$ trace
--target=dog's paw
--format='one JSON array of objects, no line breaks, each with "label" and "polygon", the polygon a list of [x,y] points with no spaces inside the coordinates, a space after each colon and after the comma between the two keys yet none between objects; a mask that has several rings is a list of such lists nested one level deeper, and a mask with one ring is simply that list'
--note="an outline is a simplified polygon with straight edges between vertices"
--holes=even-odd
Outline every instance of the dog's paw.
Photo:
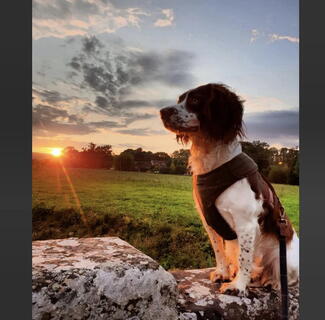
[{"label": "dog's paw", "polygon": [[246,294],[246,290],[245,286],[240,285],[237,281],[233,281],[229,283],[223,283],[220,287],[219,292],[223,294],[234,295],[241,297],[244,297]]},{"label": "dog's paw", "polygon": [[261,277],[257,275],[252,274],[251,277],[249,285],[251,287],[261,287],[262,285],[261,281]]},{"label": "dog's paw", "polygon": [[217,270],[213,270],[215,271],[210,272],[210,278],[211,282],[217,282],[226,281],[230,281],[230,278],[228,272],[224,271]]},{"label": "dog's paw", "polygon": [[261,284],[263,287],[275,290],[280,290],[280,282],[273,279],[265,278],[263,277],[261,280]]}]

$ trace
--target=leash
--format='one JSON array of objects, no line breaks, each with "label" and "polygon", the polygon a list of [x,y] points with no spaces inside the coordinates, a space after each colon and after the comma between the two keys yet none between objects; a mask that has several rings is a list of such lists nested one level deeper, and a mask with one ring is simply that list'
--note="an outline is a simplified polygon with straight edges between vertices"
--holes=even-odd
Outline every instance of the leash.
[{"label": "leash", "polygon": [[279,199],[272,185],[262,173],[261,175],[264,180],[268,185],[273,192],[273,196],[277,199],[277,201],[280,205],[279,233],[279,252],[280,260],[279,258],[280,266],[280,273],[281,295],[281,299],[280,320],[288,320],[289,306],[288,282],[287,271],[287,265],[286,242],[286,231],[288,222],[285,216],[284,208],[283,208]]},{"label": "leash", "polygon": [[280,260],[280,272],[281,294],[281,315],[280,319],[283,320],[288,320],[289,300],[288,290],[287,267],[286,243],[285,229],[287,226],[287,221],[285,218],[284,211],[282,207],[281,207],[280,226],[279,246]]}]

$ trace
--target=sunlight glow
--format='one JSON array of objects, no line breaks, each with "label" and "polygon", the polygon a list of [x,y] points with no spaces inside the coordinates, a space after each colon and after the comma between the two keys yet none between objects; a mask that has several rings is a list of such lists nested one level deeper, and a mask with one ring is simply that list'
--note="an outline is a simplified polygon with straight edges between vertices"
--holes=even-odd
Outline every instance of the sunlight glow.
[{"label": "sunlight glow", "polygon": [[61,166],[63,172],[69,185],[71,191],[76,203],[77,207],[78,207],[81,218],[84,223],[84,224],[88,226],[88,222],[86,217],[81,206],[81,204],[77,193],[75,189],[72,181],[70,177],[68,172],[65,167],[61,161],[61,159],[59,159]]},{"label": "sunlight glow", "polygon": [[62,148],[52,148],[51,153],[54,157],[60,157],[62,154]]}]

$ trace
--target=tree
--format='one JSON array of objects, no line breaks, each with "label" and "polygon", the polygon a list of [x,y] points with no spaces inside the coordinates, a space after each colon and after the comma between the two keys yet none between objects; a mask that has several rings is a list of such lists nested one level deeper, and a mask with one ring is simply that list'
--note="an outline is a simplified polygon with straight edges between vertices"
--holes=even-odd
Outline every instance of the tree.
[{"label": "tree", "polygon": [[269,171],[268,178],[272,183],[287,184],[288,182],[289,170],[287,166],[285,165],[273,165],[270,169]]},{"label": "tree", "polygon": [[179,149],[181,150],[174,151],[171,156],[175,163],[175,165],[178,165],[186,167],[188,163],[188,160],[190,155],[190,151],[187,149]]},{"label": "tree", "polygon": [[280,162],[279,150],[277,148],[273,147],[271,147],[270,149],[269,147],[270,156],[271,164],[278,164],[278,162]]},{"label": "tree", "polygon": [[64,154],[74,154],[79,152],[72,146],[68,146],[64,148],[63,153]]},{"label": "tree", "polygon": [[65,147],[62,154],[63,154],[63,160],[66,166],[73,167],[79,167],[80,161],[80,154],[78,150],[77,150],[72,146],[68,146],[66,147]]},{"label": "tree", "polygon": [[176,172],[176,167],[173,159],[171,162],[170,169],[170,173],[175,174]]},{"label": "tree", "polygon": [[134,170],[134,155],[133,157],[132,153],[126,152],[122,152],[122,153],[114,158],[114,166],[115,170],[126,171],[130,171]]},{"label": "tree", "polygon": [[290,169],[289,173],[288,182],[289,184],[298,185],[299,185],[299,158],[297,155],[295,162]]},{"label": "tree", "polygon": [[82,152],[80,154],[80,164],[82,167],[91,168],[104,168],[108,169],[112,167],[113,162],[113,158],[112,149],[111,145],[95,146],[97,145],[93,143],[89,143],[87,147],[83,148],[82,147]]},{"label": "tree", "polygon": [[100,167],[109,169],[112,167],[113,163],[113,155],[112,146],[110,145],[104,145],[102,146],[97,146],[95,149],[95,153],[100,155],[98,156],[100,159],[101,160]]},{"label": "tree", "polygon": [[270,169],[270,165],[272,161],[272,156],[273,154],[271,150],[270,152],[269,146],[268,144],[264,142],[258,141],[249,142],[245,141],[246,142],[241,142],[243,151],[249,155],[257,164],[260,170],[264,175],[268,175]]},{"label": "tree", "polygon": [[188,170],[188,159],[190,155],[190,151],[187,149],[179,149],[181,150],[174,151],[171,156],[172,162],[171,168],[171,172],[178,174],[185,174]]},{"label": "tree", "polygon": [[171,158],[167,153],[163,152],[157,152],[152,155],[152,159],[151,161],[153,168],[153,170],[157,170],[161,173],[169,173],[170,169],[169,170],[171,163]]},{"label": "tree", "polygon": [[167,153],[163,152],[157,152],[153,154],[152,158],[155,160],[166,161],[170,161],[171,158],[170,157]]}]

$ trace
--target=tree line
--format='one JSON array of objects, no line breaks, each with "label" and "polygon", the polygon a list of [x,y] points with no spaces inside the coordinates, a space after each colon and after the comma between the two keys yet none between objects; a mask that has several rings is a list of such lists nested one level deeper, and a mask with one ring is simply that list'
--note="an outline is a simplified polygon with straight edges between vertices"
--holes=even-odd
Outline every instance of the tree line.
[{"label": "tree line", "polygon": [[[114,154],[113,150],[111,145],[104,145],[100,146],[89,142],[88,146],[79,151],[71,146],[65,148],[61,159],[66,167],[87,168],[110,169],[125,171],[133,171],[150,172],[166,174],[190,174],[187,164],[190,153],[188,149],[182,149],[175,151],[170,155],[164,152],[157,152],[145,151],[141,148],[133,149],[126,149],[118,155]],[[264,142],[258,141],[248,142],[241,142],[244,153],[245,152],[254,159],[262,173],[269,178],[270,182],[299,185],[299,152],[298,148],[284,148],[278,149],[270,146]]]}]

